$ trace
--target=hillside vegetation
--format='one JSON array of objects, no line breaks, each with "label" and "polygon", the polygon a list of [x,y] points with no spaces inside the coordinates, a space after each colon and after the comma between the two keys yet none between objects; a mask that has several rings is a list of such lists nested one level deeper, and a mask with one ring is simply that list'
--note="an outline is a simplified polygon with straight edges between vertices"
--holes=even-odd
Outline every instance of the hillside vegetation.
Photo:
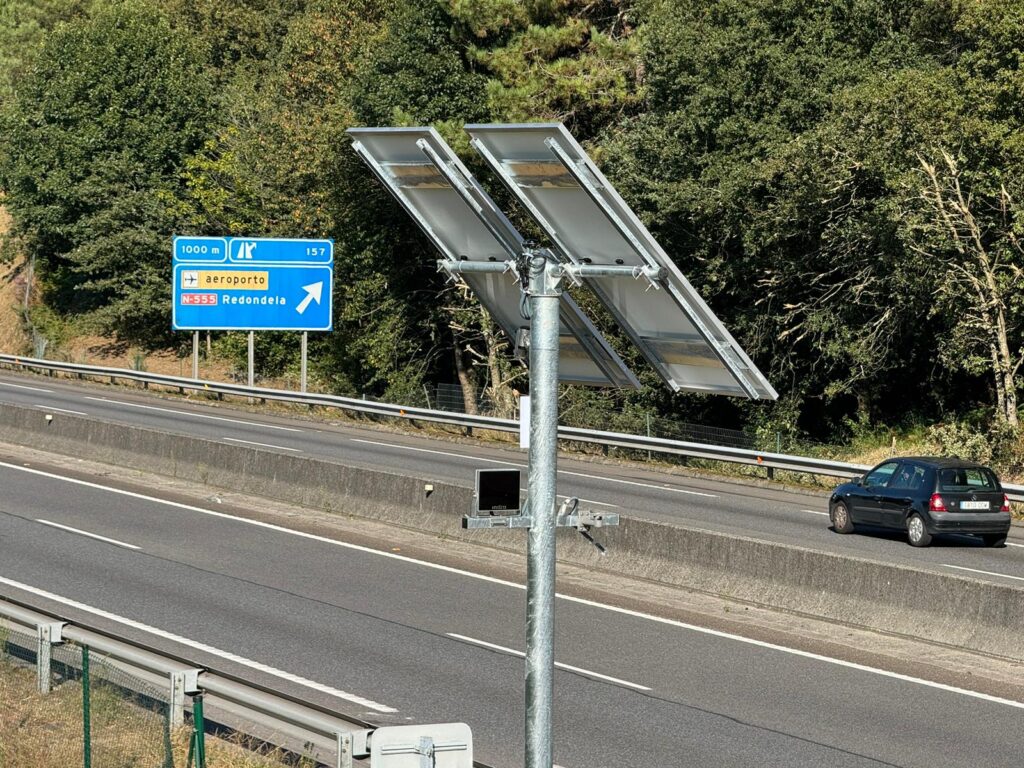
[{"label": "hillside vegetation", "polygon": [[[0,187],[15,224],[2,253],[34,262],[39,294],[26,321],[50,334],[97,334],[140,349],[178,350],[189,341],[170,332],[170,237],[175,233],[335,238],[336,243],[335,332],[311,338],[312,375],[322,389],[424,405],[424,384],[456,382],[501,404],[528,387],[523,370],[507,360],[508,345],[476,304],[434,272],[436,254],[351,150],[344,129],[356,125],[435,125],[496,194],[499,187],[468,149],[463,123],[560,120],[577,136],[782,395],[775,405],[669,393],[617,331],[608,334],[647,385],[640,393],[598,395],[566,388],[563,400],[575,414],[626,410],[740,429],[763,436],[842,442],[894,431],[926,435],[931,444],[1019,469],[1024,255],[1024,72],[1024,6],[1016,0],[272,0],[9,0],[0,9]],[[278,374],[298,366],[295,338],[266,333],[258,343],[260,370]],[[227,357],[243,354],[244,342],[231,334],[213,338],[214,350]]]}]

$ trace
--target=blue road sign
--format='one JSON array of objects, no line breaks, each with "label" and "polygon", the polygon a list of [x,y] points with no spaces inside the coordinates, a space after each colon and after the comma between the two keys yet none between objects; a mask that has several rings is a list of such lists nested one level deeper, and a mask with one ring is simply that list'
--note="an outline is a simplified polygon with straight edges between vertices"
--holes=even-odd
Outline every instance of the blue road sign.
[{"label": "blue road sign", "polygon": [[252,238],[175,237],[174,245],[172,329],[177,330],[275,330],[328,331],[332,329],[333,247],[331,240],[292,240]]},{"label": "blue road sign", "polygon": [[173,264],[180,261],[197,262],[226,262],[228,257],[228,240],[224,238],[202,237],[180,237],[174,237],[173,246]]},{"label": "blue road sign", "polygon": [[267,238],[233,238],[228,241],[228,254],[230,263],[249,264],[258,262],[283,263],[326,264],[333,263],[333,242],[329,240],[310,240]]}]

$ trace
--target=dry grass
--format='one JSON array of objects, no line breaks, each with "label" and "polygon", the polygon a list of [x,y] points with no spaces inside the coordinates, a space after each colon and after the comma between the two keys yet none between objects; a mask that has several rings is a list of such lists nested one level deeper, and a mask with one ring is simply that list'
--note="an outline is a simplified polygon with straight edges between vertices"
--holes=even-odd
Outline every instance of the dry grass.
[{"label": "dry grass", "polygon": [[[36,693],[35,672],[0,660],[0,768],[55,768],[82,764],[82,743],[81,686],[77,683],[65,683],[46,696]],[[166,736],[162,717],[158,714],[130,703],[111,687],[99,685],[93,688],[91,727],[93,764],[105,768],[164,768]],[[212,768],[279,768],[284,764],[279,755],[260,755],[219,739],[208,736],[206,740],[207,764]],[[175,768],[185,768],[188,751],[189,729],[183,728],[170,735]]]}]

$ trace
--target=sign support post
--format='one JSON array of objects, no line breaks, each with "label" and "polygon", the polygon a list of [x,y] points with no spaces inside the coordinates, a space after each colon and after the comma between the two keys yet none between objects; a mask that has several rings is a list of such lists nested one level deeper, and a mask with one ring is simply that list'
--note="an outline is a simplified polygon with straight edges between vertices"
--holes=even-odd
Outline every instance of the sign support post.
[{"label": "sign support post", "polygon": [[254,386],[254,331],[249,331],[247,339],[247,384],[250,388]]},{"label": "sign support post", "polygon": [[300,392],[305,393],[307,390],[307,377],[308,331],[303,331],[301,335],[300,388]]},{"label": "sign support post", "polygon": [[199,331],[195,330],[193,333],[192,367],[192,379],[199,379]]}]

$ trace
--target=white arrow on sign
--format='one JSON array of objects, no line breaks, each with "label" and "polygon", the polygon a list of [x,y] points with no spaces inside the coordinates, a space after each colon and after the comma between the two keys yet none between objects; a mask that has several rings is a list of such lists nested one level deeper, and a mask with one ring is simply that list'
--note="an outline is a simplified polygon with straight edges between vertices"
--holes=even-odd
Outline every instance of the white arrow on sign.
[{"label": "white arrow on sign", "polygon": [[311,301],[315,301],[319,305],[321,301],[323,281],[311,284],[302,287],[307,294],[295,309],[299,314],[303,314],[306,309],[309,305]]}]

